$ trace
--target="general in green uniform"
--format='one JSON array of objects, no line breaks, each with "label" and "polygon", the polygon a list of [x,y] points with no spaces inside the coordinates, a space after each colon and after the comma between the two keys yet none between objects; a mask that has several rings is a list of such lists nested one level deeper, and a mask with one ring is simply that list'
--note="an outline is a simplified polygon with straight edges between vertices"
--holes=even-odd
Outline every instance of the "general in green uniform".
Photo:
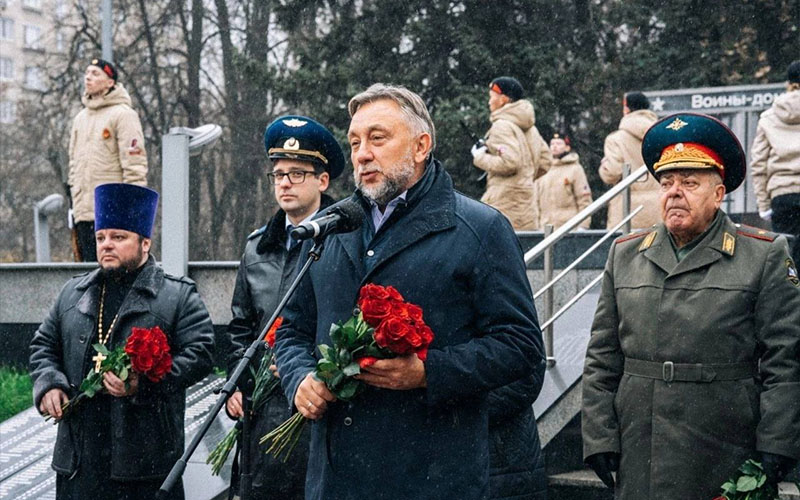
[{"label": "general in green uniform", "polygon": [[[648,230],[617,239],[610,251],[583,374],[582,426],[585,462],[623,499],[709,499],[719,494],[719,488],[748,457],[761,461],[771,481],[777,481],[800,459],[800,289],[796,267],[790,257],[785,237],[734,224],[720,208],[724,194],[737,188],[745,177],[745,160],[740,144],[732,132],[719,121],[705,115],[683,114],[670,116],[654,124],[643,140],[644,161],[661,185],[660,202],[663,222]],[[610,472],[618,469],[616,486]]]}]

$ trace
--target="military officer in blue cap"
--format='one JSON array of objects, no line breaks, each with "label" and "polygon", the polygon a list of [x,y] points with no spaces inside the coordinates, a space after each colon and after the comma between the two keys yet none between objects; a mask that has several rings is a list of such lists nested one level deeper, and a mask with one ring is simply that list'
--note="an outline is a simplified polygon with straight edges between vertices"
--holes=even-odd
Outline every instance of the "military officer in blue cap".
[{"label": "military officer in blue cap", "polygon": [[[145,187],[131,184],[101,184],[94,190],[96,243],[99,268],[75,277],[67,282],[50,312],[35,334],[31,344],[30,368],[33,381],[33,401],[39,411],[60,420],[52,465],[56,473],[56,499],[153,499],[162,482],[184,450],[184,425],[185,389],[208,374],[211,370],[214,335],[209,315],[192,281],[165,274],[149,253],[159,193]],[[154,382],[131,371],[125,383],[112,371],[103,374],[103,390],[65,415],[61,407],[68,399],[76,396],[81,383],[90,371],[100,369],[104,356],[92,347],[102,343],[109,351],[124,346],[133,328],[158,328],[166,334],[172,359],[171,369],[162,381]],[[182,487],[177,486],[169,498],[184,498]]]},{"label": "military officer in blue cap", "polygon": [[800,292],[797,272],[783,236],[734,224],[720,208],[724,195],[736,189],[745,177],[745,158],[738,140],[729,128],[710,116],[686,113],[666,117],[655,123],[644,136],[642,150],[645,163],[660,185],[661,224],[617,239],[610,251],[586,357],[583,381],[582,429],[585,461],[610,488],[616,484],[610,472],[617,471],[616,498],[661,500],[713,498],[749,457],[762,463],[767,475],[767,488],[772,488],[800,458]]},{"label": "military officer in blue cap", "polygon": [[[249,235],[238,271],[231,309],[233,317],[228,328],[231,340],[228,365],[229,373],[233,371],[244,350],[260,333],[296,275],[301,246],[289,236],[290,230],[334,202],[325,193],[331,180],[336,178],[343,172],[344,160],[342,149],[330,131],[313,119],[303,116],[281,116],[268,126],[264,135],[265,149],[272,168],[265,174],[274,188],[275,198],[280,208],[266,225]],[[307,431],[286,464],[265,454],[258,442],[260,438],[291,416],[288,402],[282,392],[258,409],[253,422],[250,465],[253,476],[253,498],[303,499],[309,436]],[[237,391],[229,400],[226,407],[229,415],[236,418],[242,416],[242,393]],[[232,492],[238,491],[237,463],[232,478]]]}]

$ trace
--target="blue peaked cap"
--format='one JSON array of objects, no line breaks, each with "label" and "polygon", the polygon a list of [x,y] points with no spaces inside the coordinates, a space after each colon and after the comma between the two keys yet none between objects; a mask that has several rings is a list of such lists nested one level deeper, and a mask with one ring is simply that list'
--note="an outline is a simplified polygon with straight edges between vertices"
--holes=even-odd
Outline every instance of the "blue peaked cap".
[{"label": "blue peaked cap", "polygon": [[269,158],[274,160],[283,158],[294,159],[311,162],[321,166],[330,174],[330,178],[334,179],[342,173],[345,161],[341,147],[331,132],[325,127],[311,118],[297,115],[286,115],[276,119],[266,128],[264,136],[265,149]]},{"label": "blue peaked cap", "polygon": [[159,194],[154,190],[138,185],[119,183],[101,184],[95,188],[95,231],[103,229],[119,229],[133,232],[147,238],[151,237],[156,215]]},{"label": "blue peaked cap", "polygon": [[[653,124],[644,135],[641,150],[644,161],[652,175],[657,179],[660,173],[669,170],[685,168],[693,169],[708,168],[708,159],[702,157],[708,150],[720,159],[721,167],[717,169],[721,174],[727,193],[731,193],[742,184],[746,176],[746,161],[744,152],[738,139],[732,130],[719,120],[708,115],[696,113],[680,113],[664,117]],[[707,151],[699,151],[692,145],[699,145]]]}]

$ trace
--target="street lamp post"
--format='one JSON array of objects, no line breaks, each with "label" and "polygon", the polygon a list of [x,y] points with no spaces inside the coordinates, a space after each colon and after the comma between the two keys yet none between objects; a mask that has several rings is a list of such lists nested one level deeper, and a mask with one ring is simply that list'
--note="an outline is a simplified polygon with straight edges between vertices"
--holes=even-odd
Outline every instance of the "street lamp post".
[{"label": "street lamp post", "polygon": [[220,137],[222,130],[220,126],[213,124],[207,124],[197,128],[173,127],[162,139],[162,246],[161,265],[165,271],[176,276],[186,276],[188,268],[189,224],[189,158],[200,154],[205,148],[210,146]]},{"label": "street lamp post", "polygon": [[35,203],[33,208],[34,212],[34,227],[36,258],[36,262],[50,262],[51,258],[49,240],[49,226],[47,216],[56,213],[62,208],[64,201],[64,197],[59,194],[52,194]]}]

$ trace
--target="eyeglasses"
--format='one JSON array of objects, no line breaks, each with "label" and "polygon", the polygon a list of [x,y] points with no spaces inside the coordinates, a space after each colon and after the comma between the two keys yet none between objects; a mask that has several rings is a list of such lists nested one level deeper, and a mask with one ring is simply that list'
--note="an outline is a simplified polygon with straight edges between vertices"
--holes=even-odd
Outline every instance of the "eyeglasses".
[{"label": "eyeglasses", "polygon": [[314,171],[291,171],[289,172],[271,172],[266,174],[269,179],[271,184],[276,185],[281,183],[283,179],[288,177],[290,184],[298,184],[303,183],[307,175],[317,176]]}]

